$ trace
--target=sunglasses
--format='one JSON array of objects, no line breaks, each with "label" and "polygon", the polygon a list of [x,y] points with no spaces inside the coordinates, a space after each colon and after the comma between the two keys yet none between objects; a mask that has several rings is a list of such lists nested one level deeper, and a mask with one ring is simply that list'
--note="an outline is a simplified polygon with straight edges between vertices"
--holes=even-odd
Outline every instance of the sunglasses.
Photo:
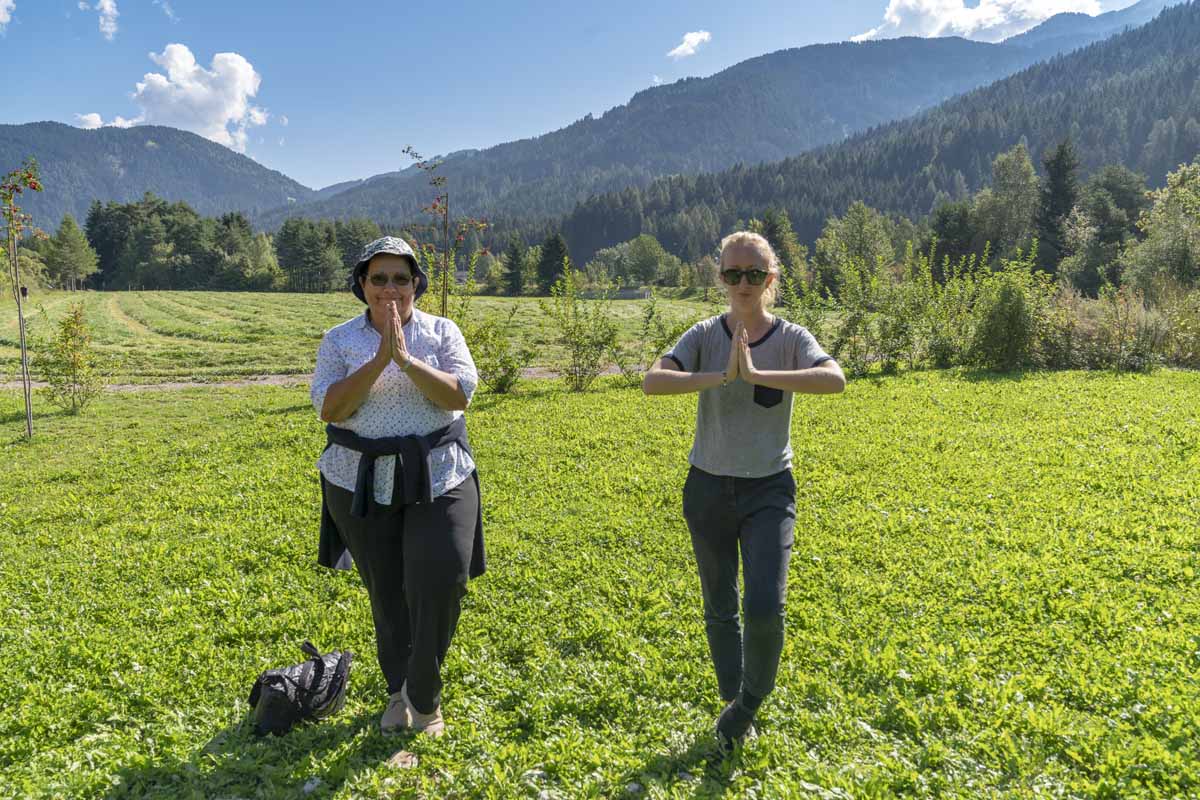
[{"label": "sunglasses", "polygon": [[730,268],[721,271],[720,275],[724,283],[735,286],[740,284],[743,275],[750,285],[762,285],[770,272],[759,269],[747,269]]},{"label": "sunglasses", "polygon": [[368,279],[373,286],[381,288],[385,287],[390,282],[401,288],[409,286],[413,281],[413,277],[406,275],[373,274]]}]

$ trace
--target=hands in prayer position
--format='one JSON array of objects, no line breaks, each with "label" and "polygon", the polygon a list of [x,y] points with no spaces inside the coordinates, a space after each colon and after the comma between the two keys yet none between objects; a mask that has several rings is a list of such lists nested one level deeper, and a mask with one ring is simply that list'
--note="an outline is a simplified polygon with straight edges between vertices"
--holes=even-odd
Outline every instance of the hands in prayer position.
[{"label": "hands in prayer position", "polygon": [[412,360],[407,348],[403,332],[403,325],[397,305],[395,300],[387,305],[387,314],[384,327],[387,335],[381,336],[379,348],[374,359],[377,367],[381,370],[386,367],[389,361],[395,361],[402,371],[406,371],[410,365]]},{"label": "hands in prayer position", "polygon": [[748,333],[743,323],[739,322],[734,329],[729,361],[726,371],[726,382],[732,382],[739,377],[748,383],[755,384],[758,376],[752,359]]},{"label": "hands in prayer position", "polygon": [[729,358],[724,377],[726,383],[731,383],[739,377],[741,361],[740,344],[742,335],[744,332],[744,326],[740,321],[734,330],[731,345]]}]

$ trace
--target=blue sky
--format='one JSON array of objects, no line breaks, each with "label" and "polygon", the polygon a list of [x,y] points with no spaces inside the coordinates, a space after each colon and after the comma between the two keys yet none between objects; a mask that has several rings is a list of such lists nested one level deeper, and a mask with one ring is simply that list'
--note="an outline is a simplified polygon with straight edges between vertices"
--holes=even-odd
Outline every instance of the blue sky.
[{"label": "blue sky", "polygon": [[0,122],[58,121],[83,127],[156,123],[189,129],[225,144],[314,188],[408,166],[401,151],[408,143],[427,155],[534,136],[628,101],[635,91],[688,76],[707,76],[747,58],[780,49],[865,36],[960,35],[996,41],[1059,11],[1099,12],[1130,5],[1132,0],[796,0],[672,0],[573,4],[547,0],[516,2],[400,3],[381,0],[238,0],[0,0],[0,73],[6,77],[0,100]]}]

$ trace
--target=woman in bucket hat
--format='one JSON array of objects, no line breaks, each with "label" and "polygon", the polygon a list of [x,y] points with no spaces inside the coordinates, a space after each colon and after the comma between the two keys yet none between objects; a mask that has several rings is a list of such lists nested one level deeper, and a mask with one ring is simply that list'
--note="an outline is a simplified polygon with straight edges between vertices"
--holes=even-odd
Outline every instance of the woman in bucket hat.
[{"label": "woman in bucket hat", "polygon": [[[716,721],[716,736],[723,751],[753,733],[753,722],[760,705],[774,687],[784,640],[784,604],[796,509],[790,437],[793,395],[841,393],[846,383],[841,369],[805,328],[777,318],[767,311],[775,296],[779,270],[773,249],[763,236],[743,230],[721,241],[720,276],[729,294],[729,312],[697,323],[646,374],[643,386],[646,395],[699,393],[697,425],[683,492],[683,514],[688,525],[699,574],[708,644],[724,709]],[[743,592],[739,599],[739,550],[744,573]]]},{"label": "woman in bucket hat", "polygon": [[404,239],[384,236],[366,245],[351,277],[351,291],[368,306],[365,313],[327,331],[320,344],[311,391],[312,402],[327,426],[327,445],[318,462],[322,489],[322,519],[319,564],[342,569],[355,565],[368,591],[376,634],[378,658],[390,696],[380,724],[385,733],[408,729],[439,735],[445,726],[441,710],[441,669],[456,628],[467,580],[484,573],[484,558],[478,477],[467,439],[463,414],[478,384],[477,371],[462,334],[453,321],[420,311],[414,304],[428,287],[428,278]]}]

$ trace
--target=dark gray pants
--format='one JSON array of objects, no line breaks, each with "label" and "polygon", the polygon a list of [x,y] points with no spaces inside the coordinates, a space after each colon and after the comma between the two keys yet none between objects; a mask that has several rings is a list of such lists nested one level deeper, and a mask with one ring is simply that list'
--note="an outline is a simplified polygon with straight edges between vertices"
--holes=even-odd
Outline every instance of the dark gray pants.
[{"label": "dark gray pants", "polygon": [[365,519],[350,515],[353,493],[326,482],[326,503],[368,591],[377,640],[378,659],[390,693],[398,692],[407,680],[407,694],[419,713],[430,713],[440,704],[442,683],[440,669],[456,629],[471,561],[479,498],[474,479],[470,478],[429,504],[415,504],[403,507],[380,507],[373,504]]},{"label": "dark gray pants", "polygon": [[[783,643],[786,584],[795,520],[795,483],[790,469],[764,478],[741,478],[714,475],[692,467],[683,488],[683,512],[690,531],[700,578],[707,637],[721,697],[729,702],[742,690],[759,702],[774,688]],[[744,567],[744,591],[742,599],[745,637],[739,623],[739,547]]]}]

